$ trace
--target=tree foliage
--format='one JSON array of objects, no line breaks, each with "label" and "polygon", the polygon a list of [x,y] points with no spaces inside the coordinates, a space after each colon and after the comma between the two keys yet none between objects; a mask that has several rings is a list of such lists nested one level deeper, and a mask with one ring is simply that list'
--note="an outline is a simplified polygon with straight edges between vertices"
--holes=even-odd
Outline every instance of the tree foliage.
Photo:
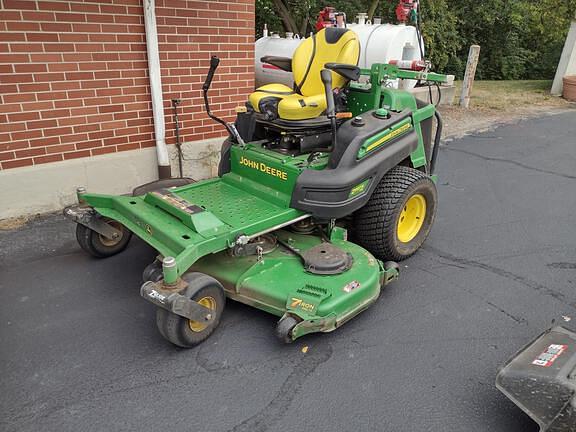
[{"label": "tree foliage", "polygon": [[[477,74],[479,79],[548,79],[553,77],[570,23],[576,12],[576,0],[452,0],[420,0],[421,27],[426,47],[426,57],[431,60],[436,70],[462,76],[465,67],[469,46],[476,43],[482,47]],[[290,31],[304,36],[314,29],[318,12],[327,4],[346,14],[351,23],[359,12],[366,12],[373,8],[375,16],[381,16],[384,22],[395,22],[395,8],[398,1],[358,0],[256,0],[256,35],[260,38],[265,22],[270,31],[283,32]]]}]

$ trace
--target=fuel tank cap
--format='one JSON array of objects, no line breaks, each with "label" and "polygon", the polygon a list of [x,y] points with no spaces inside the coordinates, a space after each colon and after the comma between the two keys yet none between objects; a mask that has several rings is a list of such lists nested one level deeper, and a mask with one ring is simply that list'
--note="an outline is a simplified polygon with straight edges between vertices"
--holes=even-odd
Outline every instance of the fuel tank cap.
[{"label": "fuel tank cap", "polygon": [[375,111],[374,111],[373,115],[377,118],[382,119],[386,119],[390,118],[390,114],[388,110],[384,108],[380,108]]}]

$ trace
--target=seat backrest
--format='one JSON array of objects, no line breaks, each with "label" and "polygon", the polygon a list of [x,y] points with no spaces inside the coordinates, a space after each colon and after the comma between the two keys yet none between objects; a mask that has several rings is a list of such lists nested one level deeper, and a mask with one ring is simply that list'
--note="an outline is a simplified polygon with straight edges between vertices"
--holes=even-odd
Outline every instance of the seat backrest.
[{"label": "seat backrest", "polygon": [[[308,96],[324,93],[324,87],[321,78],[320,73],[326,63],[340,63],[357,65],[360,52],[360,45],[358,37],[353,31],[343,28],[329,28],[321,29],[317,34],[308,38],[300,44],[294,53],[292,60],[292,68],[294,81],[296,85],[296,91],[304,96]],[[347,79],[332,71],[332,88],[341,88],[347,84]]]}]

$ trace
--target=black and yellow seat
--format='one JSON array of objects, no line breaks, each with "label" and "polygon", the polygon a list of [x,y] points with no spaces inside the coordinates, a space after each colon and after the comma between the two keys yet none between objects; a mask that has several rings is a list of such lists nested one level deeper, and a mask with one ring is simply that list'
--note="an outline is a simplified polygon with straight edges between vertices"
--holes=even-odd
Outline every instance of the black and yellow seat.
[{"label": "black and yellow seat", "polygon": [[283,84],[268,84],[259,88],[249,96],[249,101],[254,110],[265,115],[268,120],[280,119],[287,120],[302,120],[313,119],[322,115],[326,109],[326,98],[320,71],[327,67],[332,70],[332,85],[335,90],[344,88],[350,79],[354,77],[359,71],[356,66],[359,58],[360,48],[358,36],[352,30],[340,28],[326,28],[302,42],[295,51],[292,58],[269,56],[263,57],[261,61],[278,67],[283,70],[292,72],[295,84],[293,89]]}]

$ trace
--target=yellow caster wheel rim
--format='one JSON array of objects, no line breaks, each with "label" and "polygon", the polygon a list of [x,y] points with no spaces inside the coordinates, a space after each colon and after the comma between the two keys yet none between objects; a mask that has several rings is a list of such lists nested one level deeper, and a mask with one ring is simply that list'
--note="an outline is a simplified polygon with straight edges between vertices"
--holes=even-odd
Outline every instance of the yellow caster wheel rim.
[{"label": "yellow caster wheel rim", "polygon": [[414,239],[420,231],[423,225],[426,215],[426,198],[421,194],[415,194],[409,198],[403,208],[398,220],[397,231],[397,236],[400,242],[407,243]]},{"label": "yellow caster wheel rim", "polygon": [[[197,301],[197,303],[211,310],[216,310],[216,300],[210,296],[206,296]],[[204,330],[208,327],[209,323],[199,322],[191,320],[188,320],[189,329],[195,332],[200,332]]]}]

